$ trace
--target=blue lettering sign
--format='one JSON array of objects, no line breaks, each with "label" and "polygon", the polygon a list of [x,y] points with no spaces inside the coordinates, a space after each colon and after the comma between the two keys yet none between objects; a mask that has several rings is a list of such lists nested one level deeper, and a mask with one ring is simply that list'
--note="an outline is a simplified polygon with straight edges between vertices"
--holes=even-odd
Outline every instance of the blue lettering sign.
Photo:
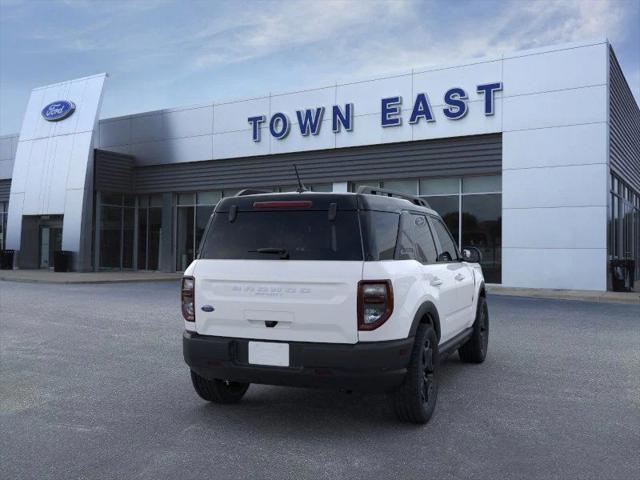
[{"label": "blue lettering sign", "polygon": [[303,136],[307,136],[311,133],[313,135],[318,135],[322,121],[322,119],[324,112],[324,107],[317,107],[314,112],[310,109],[296,112],[301,133]]},{"label": "blue lettering sign", "polygon": [[448,107],[443,109],[443,112],[448,119],[457,120],[463,118],[467,112],[467,105],[466,101],[468,97],[465,91],[461,88],[452,88],[445,93],[444,100]]},{"label": "blue lettering sign", "polygon": [[288,117],[283,113],[279,112],[274,114],[271,118],[269,125],[270,132],[273,137],[280,140],[286,137],[289,132],[290,124]]},{"label": "blue lettering sign", "polygon": [[497,83],[492,83],[480,85],[477,86],[477,93],[481,93],[484,94],[484,111],[485,115],[489,116],[494,114],[494,92],[502,90],[502,82],[495,82]]},{"label": "blue lettering sign", "polygon": [[249,117],[248,121],[252,126],[252,138],[254,142],[260,142],[260,124],[265,122],[265,118],[264,114],[259,116]]},{"label": "blue lettering sign", "polygon": [[[445,106],[442,110],[444,116],[451,120],[458,120],[464,117],[468,112],[469,106],[467,93],[463,88],[455,87],[447,90],[444,96],[444,102]],[[319,135],[326,107],[309,108],[295,111],[300,131],[302,136]],[[380,121],[382,127],[402,126],[402,96],[393,96],[381,99],[381,112]],[[352,132],[354,125],[354,106],[351,102],[342,107],[338,105],[332,105],[331,115],[332,131],[337,134],[343,130]],[[418,93],[413,104],[408,123],[412,125],[419,125],[422,118],[427,124],[436,121],[427,93]],[[477,85],[477,93],[483,96],[484,102],[484,113],[487,117],[495,114],[495,93],[503,89],[503,82],[494,82]],[[269,131],[273,137],[280,140],[285,138],[289,133],[291,124],[287,115],[281,111],[273,114],[269,120]],[[265,114],[247,118],[251,126],[253,142],[261,142],[261,125],[267,121]],[[59,102],[55,102],[45,108],[60,109]]]},{"label": "blue lettering sign", "polygon": [[347,131],[352,131],[353,127],[353,104],[349,103],[344,106],[344,114],[341,110],[339,106],[334,105],[332,109],[332,131],[335,133],[340,133],[341,126]]},{"label": "blue lettering sign", "polygon": [[381,123],[382,127],[399,126],[402,124],[402,118],[399,116],[401,112],[400,106],[402,102],[402,98],[399,96],[381,99]]},{"label": "blue lettering sign", "polygon": [[424,118],[426,122],[435,122],[431,109],[428,98],[425,93],[419,93],[416,98],[409,122],[411,124],[417,124],[421,118]]}]

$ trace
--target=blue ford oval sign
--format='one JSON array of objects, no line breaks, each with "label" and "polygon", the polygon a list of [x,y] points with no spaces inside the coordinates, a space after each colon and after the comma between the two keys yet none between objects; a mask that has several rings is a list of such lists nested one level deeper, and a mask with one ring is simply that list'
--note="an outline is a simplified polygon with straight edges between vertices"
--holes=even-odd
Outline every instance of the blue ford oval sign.
[{"label": "blue ford oval sign", "polygon": [[76,106],[73,102],[65,100],[61,100],[59,101],[53,102],[44,107],[41,113],[43,118],[48,121],[59,121],[64,119],[72,115],[75,110]]}]

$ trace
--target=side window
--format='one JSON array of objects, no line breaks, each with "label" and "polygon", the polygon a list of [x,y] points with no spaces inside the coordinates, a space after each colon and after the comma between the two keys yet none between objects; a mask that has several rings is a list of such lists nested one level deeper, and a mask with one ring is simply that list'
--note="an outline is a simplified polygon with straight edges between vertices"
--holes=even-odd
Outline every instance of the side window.
[{"label": "side window", "polygon": [[436,247],[432,235],[427,219],[424,215],[411,215],[413,218],[416,246],[416,259],[424,263],[431,263],[436,261],[437,255]]},{"label": "side window", "polygon": [[396,253],[396,259],[403,260],[414,259],[422,263],[436,262],[436,249],[426,217],[422,215],[405,212],[401,216],[400,228]]},{"label": "side window", "polygon": [[441,261],[457,261],[459,258],[457,248],[455,243],[449,232],[442,221],[438,218],[432,217],[432,224],[434,228],[434,232],[440,242],[441,250],[440,254],[441,258]]}]

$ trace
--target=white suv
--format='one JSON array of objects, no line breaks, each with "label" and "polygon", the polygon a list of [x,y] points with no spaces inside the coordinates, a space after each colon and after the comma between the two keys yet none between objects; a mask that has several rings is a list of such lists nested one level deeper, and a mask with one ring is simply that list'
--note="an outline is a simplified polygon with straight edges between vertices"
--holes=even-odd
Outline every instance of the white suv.
[{"label": "white suv", "polygon": [[189,266],[182,281],[182,309],[186,331],[183,337],[184,359],[189,366],[195,390],[203,399],[218,403],[239,402],[251,383],[293,386],[336,388],[346,390],[387,392],[399,419],[422,424],[428,421],[436,407],[438,360],[457,350],[463,362],[482,363],[487,353],[489,321],[484,283],[478,250],[464,247],[461,257],[455,242],[441,218],[421,199],[365,186],[356,193],[262,193],[247,190],[219,202],[208,224],[197,259]]}]

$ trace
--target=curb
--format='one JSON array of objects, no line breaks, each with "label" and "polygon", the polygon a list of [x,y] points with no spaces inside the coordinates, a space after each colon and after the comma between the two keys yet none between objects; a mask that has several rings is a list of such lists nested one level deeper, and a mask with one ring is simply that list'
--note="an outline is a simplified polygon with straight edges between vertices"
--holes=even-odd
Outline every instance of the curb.
[{"label": "curb", "polygon": [[493,289],[489,287],[487,292],[491,295],[509,296],[513,297],[546,299],[572,301],[576,301],[600,303],[635,305],[640,306],[640,294],[632,292],[628,293],[623,296],[612,296],[606,292],[599,292],[596,294],[587,294],[563,292],[553,292],[525,290],[521,291]]},{"label": "curb", "polygon": [[19,283],[38,284],[63,285],[103,284],[134,283],[140,283],[171,282],[180,280],[180,277],[173,278],[129,279],[107,280],[85,280],[81,281],[73,280],[64,280],[52,281],[35,279],[13,278],[0,277],[0,281],[5,282]]}]

